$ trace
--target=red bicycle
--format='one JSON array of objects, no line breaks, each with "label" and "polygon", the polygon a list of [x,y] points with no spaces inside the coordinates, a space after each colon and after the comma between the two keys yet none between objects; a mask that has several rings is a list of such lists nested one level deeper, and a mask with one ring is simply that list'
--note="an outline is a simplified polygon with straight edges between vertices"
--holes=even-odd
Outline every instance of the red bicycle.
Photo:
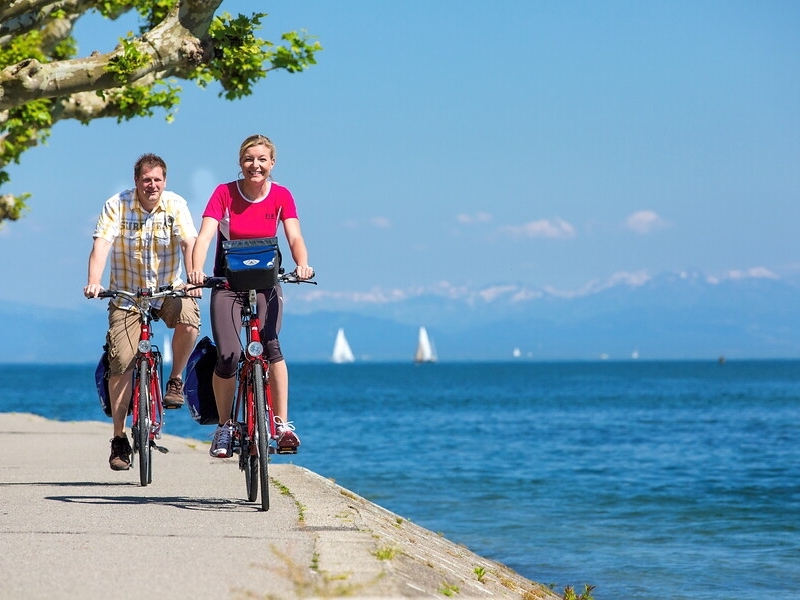
[{"label": "red bicycle", "polygon": [[139,454],[140,485],[145,486],[152,482],[152,448],[166,454],[169,450],[157,444],[156,440],[160,439],[164,423],[164,410],[162,402],[161,378],[162,374],[162,358],[160,350],[152,343],[151,328],[152,321],[157,320],[151,309],[152,300],[168,297],[187,297],[186,290],[174,290],[172,286],[163,286],[155,290],[148,288],[141,288],[136,292],[109,289],[100,292],[97,298],[112,298],[123,296],[131,301],[140,318],[140,331],[133,373],[132,396],[129,411],[132,416],[133,455]]},{"label": "red bicycle", "polygon": [[[245,331],[245,340],[237,368],[237,390],[230,417],[234,425],[233,452],[239,454],[239,465],[245,476],[247,498],[248,502],[256,502],[261,488],[261,509],[266,512],[269,508],[268,471],[269,454],[283,454],[296,453],[296,449],[286,450],[279,448],[274,439],[276,434],[272,401],[269,384],[269,363],[264,356],[264,348],[260,336],[261,326],[257,311],[257,290],[236,292],[240,302],[242,327]],[[223,277],[207,277],[199,287],[229,289],[227,279]],[[293,273],[280,273],[277,280],[281,283],[317,283],[309,280],[301,280]]]}]

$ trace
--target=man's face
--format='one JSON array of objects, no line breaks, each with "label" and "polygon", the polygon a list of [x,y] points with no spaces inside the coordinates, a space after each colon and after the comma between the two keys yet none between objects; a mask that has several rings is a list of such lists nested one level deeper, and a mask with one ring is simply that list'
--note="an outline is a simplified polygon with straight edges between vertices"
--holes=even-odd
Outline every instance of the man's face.
[{"label": "man's face", "polygon": [[166,181],[163,170],[160,166],[155,166],[151,168],[144,168],[135,180],[138,197],[141,203],[150,206],[157,204],[165,187]]}]

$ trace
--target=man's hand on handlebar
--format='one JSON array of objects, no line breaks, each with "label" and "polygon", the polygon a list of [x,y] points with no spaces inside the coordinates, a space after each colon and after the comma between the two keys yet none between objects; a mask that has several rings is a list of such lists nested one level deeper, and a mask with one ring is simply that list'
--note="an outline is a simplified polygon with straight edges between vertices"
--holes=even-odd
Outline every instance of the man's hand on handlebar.
[{"label": "man's hand on handlebar", "polygon": [[97,298],[100,292],[104,290],[103,286],[99,284],[87,284],[84,288],[83,293],[86,298]]}]

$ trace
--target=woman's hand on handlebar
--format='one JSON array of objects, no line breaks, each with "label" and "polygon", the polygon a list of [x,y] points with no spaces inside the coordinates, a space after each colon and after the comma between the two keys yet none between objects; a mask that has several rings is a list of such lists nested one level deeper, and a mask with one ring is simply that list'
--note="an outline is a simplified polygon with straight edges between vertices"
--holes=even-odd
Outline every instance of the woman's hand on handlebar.
[{"label": "woman's hand on handlebar", "polygon": [[201,287],[192,287],[195,286],[202,286],[206,278],[205,274],[201,271],[191,271],[187,273],[187,279],[190,285],[186,287],[187,295],[198,298],[202,297],[202,291]]},{"label": "woman's hand on handlebar", "polygon": [[298,279],[303,280],[307,280],[313,278],[315,273],[313,268],[309,265],[297,265],[294,273]]},{"label": "woman's hand on handlebar", "polygon": [[205,282],[206,277],[203,271],[192,271],[187,274],[187,278],[189,282],[194,285],[201,285]]}]

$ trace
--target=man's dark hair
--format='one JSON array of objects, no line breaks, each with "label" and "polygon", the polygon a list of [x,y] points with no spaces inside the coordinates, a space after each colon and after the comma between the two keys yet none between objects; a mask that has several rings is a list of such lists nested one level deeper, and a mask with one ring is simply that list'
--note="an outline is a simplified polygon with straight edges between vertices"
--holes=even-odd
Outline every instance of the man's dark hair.
[{"label": "man's dark hair", "polygon": [[134,166],[134,176],[137,180],[145,168],[152,168],[158,166],[162,168],[165,180],[167,175],[167,166],[164,160],[160,156],[150,153],[146,153],[138,158]]}]

